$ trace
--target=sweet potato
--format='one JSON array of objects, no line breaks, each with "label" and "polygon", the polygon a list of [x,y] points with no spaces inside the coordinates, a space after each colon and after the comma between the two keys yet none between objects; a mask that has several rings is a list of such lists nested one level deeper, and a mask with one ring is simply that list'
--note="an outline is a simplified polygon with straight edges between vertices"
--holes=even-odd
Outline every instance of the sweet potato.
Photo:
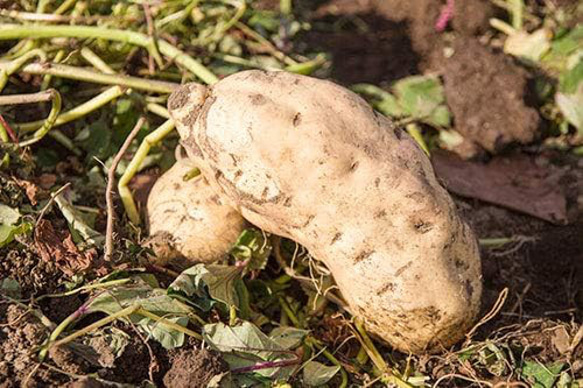
[{"label": "sweet potato", "polygon": [[411,352],[433,351],[449,346],[462,338],[472,324],[479,309],[482,288],[480,260],[476,238],[471,230],[459,217],[452,199],[436,179],[430,162],[416,142],[387,118],[377,113],[359,96],[331,82],[283,72],[245,71],[228,77],[208,88],[191,83],[174,92],[169,101],[169,107],[190,157],[199,166],[215,190],[252,223],[269,232],[292,239],[306,247],[312,255],[327,265],[352,311],[364,320],[368,329],[400,350]]},{"label": "sweet potato", "polygon": [[161,264],[172,264],[176,267],[185,268],[197,262],[211,262],[216,261],[224,257],[245,227],[245,222],[241,215],[233,208],[227,205],[223,201],[211,188],[205,179],[200,175],[185,181],[185,176],[196,167],[186,158],[180,160],[157,180],[148,197],[147,210],[150,235],[150,244],[154,250]]}]

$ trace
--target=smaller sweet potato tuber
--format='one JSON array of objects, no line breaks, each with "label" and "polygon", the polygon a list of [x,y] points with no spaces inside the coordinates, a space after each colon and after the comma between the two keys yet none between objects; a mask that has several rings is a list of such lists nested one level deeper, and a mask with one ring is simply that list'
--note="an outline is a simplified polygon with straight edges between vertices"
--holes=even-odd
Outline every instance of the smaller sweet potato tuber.
[{"label": "smaller sweet potato tuber", "polygon": [[231,207],[223,203],[210,187],[205,179],[201,175],[187,180],[184,179],[195,167],[190,161],[184,159],[178,161],[174,166],[160,177],[154,185],[148,198],[147,207],[150,236],[150,245],[163,265],[170,263],[179,268],[185,268],[197,262],[209,262],[216,261],[224,257],[245,227],[245,222],[241,215]]}]

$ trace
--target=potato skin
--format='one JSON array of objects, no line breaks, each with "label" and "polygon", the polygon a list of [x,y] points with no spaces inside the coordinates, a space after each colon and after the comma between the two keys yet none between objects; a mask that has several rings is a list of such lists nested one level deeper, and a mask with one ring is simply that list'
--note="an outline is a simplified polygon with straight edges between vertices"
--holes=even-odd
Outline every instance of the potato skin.
[{"label": "potato skin", "polygon": [[290,238],[305,246],[313,256],[326,263],[354,314],[364,319],[368,329],[402,351],[415,353],[440,350],[460,340],[474,321],[479,309],[482,289],[480,260],[476,238],[469,227],[460,219],[449,195],[436,179],[429,160],[413,139],[352,92],[331,82],[283,72],[245,71],[228,77],[207,89],[196,85],[188,85],[174,93],[169,102],[169,108],[181,134],[189,155],[201,169],[211,185],[252,223],[269,232]]},{"label": "potato skin", "polygon": [[225,204],[209,185],[207,181],[200,175],[187,181],[182,178],[196,166],[186,158],[179,161],[156,181],[148,197],[147,206],[148,220],[151,244],[161,264],[169,263],[176,267],[186,268],[198,262],[213,262],[225,257],[234,242],[245,227],[245,221],[239,213],[232,207]]}]

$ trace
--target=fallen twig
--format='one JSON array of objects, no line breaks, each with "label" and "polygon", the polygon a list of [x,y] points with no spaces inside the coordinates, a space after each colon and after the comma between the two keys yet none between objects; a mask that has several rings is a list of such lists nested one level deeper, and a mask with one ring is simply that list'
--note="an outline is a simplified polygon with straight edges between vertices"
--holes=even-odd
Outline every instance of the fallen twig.
[{"label": "fallen twig", "polygon": [[115,214],[112,195],[114,186],[115,176],[115,172],[119,163],[133,140],[145,122],[145,119],[142,115],[138,120],[136,124],[128,136],[120,149],[114,158],[108,172],[108,177],[106,191],[107,217],[107,221],[105,245],[105,261],[110,261],[113,253],[113,225]]}]

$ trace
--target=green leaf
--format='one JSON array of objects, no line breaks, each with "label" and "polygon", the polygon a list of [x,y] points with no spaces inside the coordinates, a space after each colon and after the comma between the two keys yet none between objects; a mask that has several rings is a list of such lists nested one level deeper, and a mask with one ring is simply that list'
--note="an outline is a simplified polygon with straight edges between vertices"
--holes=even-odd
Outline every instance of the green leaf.
[{"label": "green leaf", "polygon": [[551,51],[559,55],[566,56],[581,48],[583,41],[583,25],[578,24],[575,28],[566,34],[559,38],[553,41],[551,47]]},{"label": "green leaf", "polygon": [[272,251],[272,247],[265,233],[257,229],[246,229],[241,233],[230,252],[233,257],[240,261],[246,261],[245,270],[247,271],[264,269],[268,258]]},{"label": "green leaf", "polygon": [[[144,318],[137,322],[137,323],[143,330],[155,339],[167,350],[182,346],[185,340],[185,333],[174,330],[159,322],[157,322],[149,318]],[[178,324],[184,327],[186,327],[189,321],[187,317],[177,317],[173,318],[167,318],[168,321]]]},{"label": "green leaf", "polygon": [[88,309],[92,312],[100,311],[110,315],[134,304],[138,304],[143,308],[159,316],[167,317],[168,315],[179,316],[186,316],[191,310],[186,306],[167,295],[165,290],[151,287],[145,283],[137,281],[135,285],[127,286],[126,285],[108,290],[108,292],[100,294],[89,304]]},{"label": "green leaf", "polygon": [[399,80],[394,84],[393,89],[398,100],[399,104],[407,115],[414,119],[436,127],[446,127],[450,125],[450,115],[449,111],[445,105],[445,98],[444,91],[439,79],[435,76],[413,76]]},{"label": "green leaf", "polygon": [[564,93],[575,93],[583,81],[583,57],[577,64],[571,69],[563,73],[560,78],[559,90]]},{"label": "green leaf", "polygon": [[18,221],[20,219],[21,215],[18,209],[15,209],[3,204],[0,204],[0,224],[2,225],[11,226],[15,225]]},{"label": "green leaf", "polygon": [[255,10],[247,22],[250,26],[255,28],[260,27],[268,31],[273,32],[277,32],[280,26],[280,22],[278,13],[271,11],[259,11]]},{"label": "green leaf", "polygon": [[581,133],[583,133],[583,83],[575,94],[571,94],[557,93],[555,98],[558,106],[567,121],[575,127]]},{"label": "green leaf", "polygon": [[214,264],[197,264],[181,273],[168,288],[168,294],[178,296],[182,295],[185,300],[192,303],[203,311],[208,311],[212,306],[213,302],[212,300],[220,302],[227,306],[239,306],[239,298],[235,288],[235,282],[240,280],[241,269],[233,266],[229,266]]},{"label": "green leaf", "polygon": [[321,386],[325,384],[334,377],[339,370],[340,370],[340,366],[327,366],[318,362],[314,361],[310,361],[304,366],[303,373],[303,381],[306,385],[311,386]]},{"label": "green leaf", "polygon": [[15,299],[21,299],[21,288],[19,282],[9,277],[1,280],[0,283],[0,293],[1,293]]},{"label": "green leaf", "polygon": [[102,115],[99,119],[93,122],[89,125],[82,128],[76,136],[75,141],[81,148],[87,152],[87,160],[93,161],[95,157],[100,160],[105,160],[113,153],[112,140],[112,133],[110,127],[107,123],[107,119],[105,115]]},{"label": "green leaf", "polygon": [[389,117],[398,118],[405,116],[406,114],[398,103],[397,98],[390,93],[377,86],[369,84],[356,84],[352,86],[352,90],[360,94],[367,95],[373,98],[372,103],[373,107],[383,114]]},{"label": "green leaf", "polygon": [[[307,333],[306,331],[293,328],[283,328],[275,332],[273,337],[267,335],[262,332],[254,325],[246,320],[239,325],[230,327],[222,323],[205,325],[203,331],[204,340],[217,350],[222,352],[225,359],[232,369],[251,366],[263,361],[278,361],[295,359],[295,355],[288,352],[290,346],[297,347]],[[275,367],[273,368],[260,369],[253,372],[263,376],[273,378],[283,378],[288,376],[294,369],[289,367]]]},{"label": "green leaf", "polygon": [[564,366],[563,362],[557,362],[551,365],[545,365],[532,361],[526,361],[522,370],[522,377],[531,384],[533,388],[552,388],[557,380],[561,371]]},{"label": "green leaf", "polygon": [[27,233],[33,229],[33,224],[28,222],[24,222],[17,226],[11,226],[0,224],[0,248],[12,242],[17,235],[23,234]]}]

